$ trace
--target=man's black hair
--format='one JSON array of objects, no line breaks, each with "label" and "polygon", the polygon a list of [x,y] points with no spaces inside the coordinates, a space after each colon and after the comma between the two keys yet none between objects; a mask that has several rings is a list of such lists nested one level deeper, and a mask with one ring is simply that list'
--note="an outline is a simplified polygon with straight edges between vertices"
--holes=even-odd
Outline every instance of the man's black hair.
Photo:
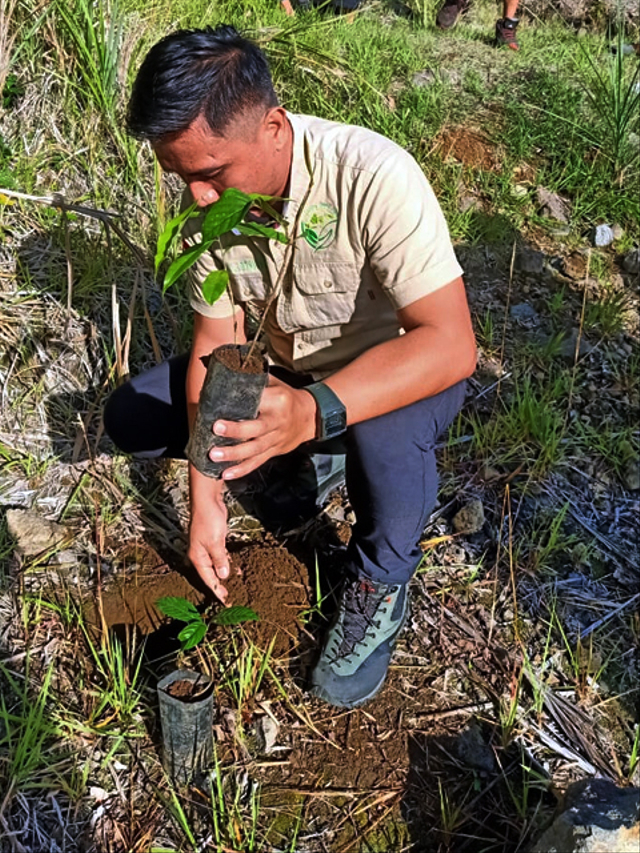
[{"label": "man's black hair", "polygon": [[201,114],[213,132],[221,136],[231,120],[251,108],[262,106],[266,109],[278,104],[266,58],[254,43],[244,38],[231,26],[222,25],[195,30],[181,30],[167,36],[150,49],[140,68],[133,86],[127,113],[127,129],[133,136],[155,142],[164,137],[185,131]]}]

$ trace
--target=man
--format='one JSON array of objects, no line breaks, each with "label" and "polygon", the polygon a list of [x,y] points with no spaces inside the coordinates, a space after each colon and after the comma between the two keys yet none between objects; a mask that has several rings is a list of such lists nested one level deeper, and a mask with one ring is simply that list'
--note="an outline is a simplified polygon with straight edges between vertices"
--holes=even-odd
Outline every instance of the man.
[{"label": "man", "polygon": [[[503,16],[496,22],[495,29],[494,43],[496,47],[505,46],[514,51],[519,51],[519,44],[517,38],[517,29],[519,20],[516,16],[519,0],[503,0]],[[445,30],[453,28],[461,15],[468,9],[470,0],[445,0],[436,17],[436,23],[439,28]]]},{"label": "man", "polygon": [[[287,112],[277,102],[264,54],[229,26],[174,33],[150,49],[133,86],[128,115],[129,132],[150,142],[164,171],[178,174],[187,186],[187,198],[206,208],[229,186],[286,200],[282,211],[295,233],[293,258],[264,326],[273,370],[255,421],[213,423],[213,432],[239,440],[237,445],[211,450],[211,459],[234,462],[217,481],[189,468],[191,509],[189,557],[205,583],[224,601],[229,568],[224,490],[271,461],[308,444],[342,434],[346,443],[346,485],[356,519],[347,553],[347,571],[337,613],[311,677],[313,691],[332,704],[352,709],[373,697],[383,685],[393,646],[408,610],[407,585],[422,557],[418,542],[437,496],[434,444],[464,402],[464,380],[475,369],[475,344],[461,275],[439,207],[420,168],[403,149],[373,132]],[[130,382],[113,393],[105,412],[106,429],[121,449],[141,455],[182,456],[206,371],[200,359],[222,343],[244,341],[245,308],[266,306],[283,262],[284,248],[276,241],[231,235],[199,265],[193,277],[194,336],[190,356],[173,359]],[[210,270],[223,266],[231,273],[230,292],[212,306],[203,299],[200,283]]]}]

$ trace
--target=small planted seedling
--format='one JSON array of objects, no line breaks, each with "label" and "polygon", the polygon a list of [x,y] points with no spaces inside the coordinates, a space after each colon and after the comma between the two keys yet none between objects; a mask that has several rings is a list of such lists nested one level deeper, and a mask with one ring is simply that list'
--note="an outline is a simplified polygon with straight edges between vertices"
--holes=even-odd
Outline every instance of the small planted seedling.
[{"label": "small planted seedling", "polygon": [[192,603],[181,597],[174,597],[170,596],[159,599],[156,603],[157,608],[166,616],[186,624],[178,635],[178,639],[182,644],[182,650],[188,650],[193,648],[201,642],[205,636],[210,623],[223,626],[228,626],[259,620],[258,614],[250,608],[239,605],[228,607],[216,614],[207,622],[203,616]]}]

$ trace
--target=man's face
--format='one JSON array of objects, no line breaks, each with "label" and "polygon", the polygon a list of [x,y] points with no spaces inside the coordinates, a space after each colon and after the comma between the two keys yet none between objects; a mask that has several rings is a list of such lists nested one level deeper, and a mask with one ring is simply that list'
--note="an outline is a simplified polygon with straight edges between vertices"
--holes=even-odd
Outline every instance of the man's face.
[{"label": "man's face", "polygon": [[214,203],[225,189],[233,187],[248,193],[259,193],[272,196],[282,196],[286,189],[290,170],[292,150],[292,132],[283,108],[275,107],[262,114],[251,112],[230,123],[222,136],[213,133],[203,118],[199,116],[186,131],[170,139],[154,144],[154,151],[164,171],[178,174],[186,184],[197,203],[203,207]]}]

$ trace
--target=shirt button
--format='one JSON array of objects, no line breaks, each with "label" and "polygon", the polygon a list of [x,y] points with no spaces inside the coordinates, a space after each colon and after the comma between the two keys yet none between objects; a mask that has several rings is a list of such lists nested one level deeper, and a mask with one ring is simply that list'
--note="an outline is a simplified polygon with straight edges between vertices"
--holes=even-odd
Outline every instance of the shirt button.
[{"label": "shirt button", "polygon": [[324,287],[328,289],[332,288],[333,286],[333,282],[330,280],[325,280],[324,283]]}]

